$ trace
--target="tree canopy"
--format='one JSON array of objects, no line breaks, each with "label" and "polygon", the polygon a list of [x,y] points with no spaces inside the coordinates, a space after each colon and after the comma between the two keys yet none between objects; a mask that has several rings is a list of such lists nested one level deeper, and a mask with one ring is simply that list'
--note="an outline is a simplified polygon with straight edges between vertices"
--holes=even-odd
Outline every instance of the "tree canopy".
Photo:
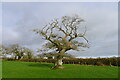
[{"label": "tree canopy", "polygon": [[[60,19],[56,19],[52,20],[49,24],[45,25],[42,29],[34,29],[34,33],[35,32],[38,34],[42,35],[42,38],[46,40],[48,40],[48,42],[44,45],[43,45],[44,47],[45,48],[40,51],[47,51],[49,52],[50,48],[54,53],[55,54],[59,54],[57,55],[59,59],[63,58],[66,51],[71,50],[77,50],[75,51],[83,50],[79,48],[89,48],[89,45],[88,40],[85,36],[86,32],[86,27],[84,33],[80,33],[80,31],[78,31],[78,27],[79,28],[81,23],[85,21],[77,15],[74,16],[64,16]],[[82,38],[87,42],[81,42],[77,40],[76,39],[78,38]]]}]

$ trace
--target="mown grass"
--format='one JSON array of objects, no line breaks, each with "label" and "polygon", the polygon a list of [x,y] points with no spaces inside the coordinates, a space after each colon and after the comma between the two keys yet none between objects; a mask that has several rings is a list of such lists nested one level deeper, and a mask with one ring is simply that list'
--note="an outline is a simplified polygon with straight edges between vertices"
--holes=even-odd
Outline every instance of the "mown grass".
[{"label": "mown grass", "polygon": [[3,64],[3,70],[2,77],[5,78],[117,78],[118,76],[118,67],[101,66],[95,66],[79,65],[67,64],[63,64],[65,68],[66,69],[60,70],[61,69],[55,70],[51,70],[50,68],[54,65],[50,63],[42,63],[26,62],[10,61],[3,61],[2,66]]},{"label": "mown grass", "polygon": [[0,80],[2,77],[2,61],[0,61]]}]

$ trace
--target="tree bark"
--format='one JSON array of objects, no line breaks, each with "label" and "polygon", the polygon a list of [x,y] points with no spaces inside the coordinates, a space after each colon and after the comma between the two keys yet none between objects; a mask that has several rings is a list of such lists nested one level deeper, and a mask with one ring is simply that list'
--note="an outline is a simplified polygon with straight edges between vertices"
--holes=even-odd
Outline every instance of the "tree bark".
[{"label": "tree bark", "polygon": [[21,58],[21,56],[18,56],[18,60],[22,59]]},{"label": "tree bark", "polygon": [[[63,57],[64,56],[58,55],[57,57],[57,61],[56,61],[54,66],[53,69],[58,69],[56,68],[60,69],[63,69],[65,67],[62,66],[63,62],[62,63]],[[64,49],[60,51],[60,54],[64,54],[65,53],[65,49]]]},{"label": "tree bark", "polygon": [[63,69],[65,67],[62,66],[63,62],[62,61],[63,59],[61,57],[59,60],[58,58],[54,65],[53,69]]},{"label": "tree bark", "polygon": [[56,63],[55,61],[55,66],[62,66],[62,62],[63,64],[62,59],[57,59]]},{"label": "tree bark", "polygon": [[17,58],[17,56],[15,56],[15,61]]},{"label": "tree bark", "polygon": [[62,66],[62,62],[63,64],[62,59],[58,59],[58,63],[56,63],[60,66]]}]

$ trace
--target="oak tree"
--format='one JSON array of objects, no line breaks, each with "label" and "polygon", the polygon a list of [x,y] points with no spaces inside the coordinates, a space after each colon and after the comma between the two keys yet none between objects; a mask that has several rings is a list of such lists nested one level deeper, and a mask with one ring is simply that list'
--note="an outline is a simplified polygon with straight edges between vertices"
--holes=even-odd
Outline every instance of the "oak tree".
[{"label": "oak tree", "polygon": [[[57,60],[54,67],[52,68],[65,68],[62,65],[63,56],[64,57],[68,57],[72,55],[70,55],[66,52],[70,50],[74,50],[79,51],[83,49],[81,48],[88,48],[89,46],[87,38],[85,36],[86,32],[86,28],[85,27],[85,31],[81,33],[79,32],[81,31],[77,29],[81,26],[80,24],[85,21],[82,19],[77,15],[74,16],[64,16],[60,19],[56,19],[52,20],[49,24],[45,25],[42,29],[34,29],[33,31],[37,33],[38,34],[42,35],[42,38],[48,41],[46,44],[45,42],[44,49],[41,50],[44,51],[48,51],[48,54],[52,54],[53,57],[54,55],[57,59]],[[79,42],[81,41],[77,40],[78,38],[82,38],[86,41],[83,42]]]}]

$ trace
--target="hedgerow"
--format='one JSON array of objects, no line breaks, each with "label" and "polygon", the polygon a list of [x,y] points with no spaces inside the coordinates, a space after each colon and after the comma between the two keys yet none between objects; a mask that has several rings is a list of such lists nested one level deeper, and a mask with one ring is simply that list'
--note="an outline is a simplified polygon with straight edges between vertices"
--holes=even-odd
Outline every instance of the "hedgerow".
[{"label": "hedgerow", "polygon": [[[87,65],[92,65],[105,66],[105,65],[108,66],[120,66],[120,57],[114,57],[112,58],[84,58],[86,59],[81,58],[77,58],[63,59],[63,64],[74,64]],[[11,58],[5,58],[2,60],[9,61],[19,61],[32,62],[38,62],[43,63],[41,62],[51,63],[55,63],[56,59],[40,59],[36,58],[32,59],[21,59],[19,60]]]}]

